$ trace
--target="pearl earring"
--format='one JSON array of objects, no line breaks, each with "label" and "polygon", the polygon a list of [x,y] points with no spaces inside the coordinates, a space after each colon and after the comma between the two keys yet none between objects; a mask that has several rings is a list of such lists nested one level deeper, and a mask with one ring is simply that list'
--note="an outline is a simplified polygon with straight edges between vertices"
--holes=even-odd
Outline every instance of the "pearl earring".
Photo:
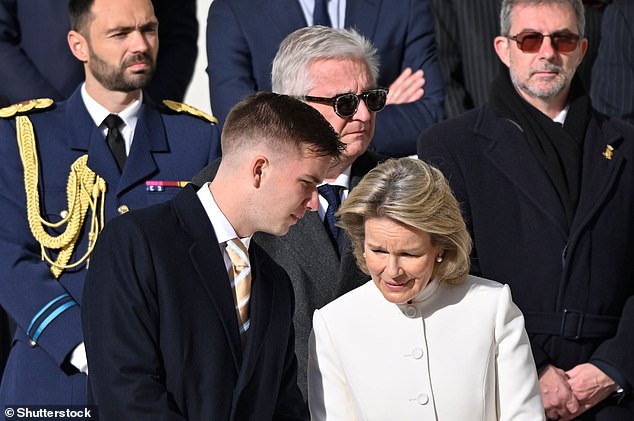
[{"label": "pearl earring", "polygon": [[435,260],[436,260],[437,263],[441,263],[443,261],[443,257],[442,255],[438,255]]}]

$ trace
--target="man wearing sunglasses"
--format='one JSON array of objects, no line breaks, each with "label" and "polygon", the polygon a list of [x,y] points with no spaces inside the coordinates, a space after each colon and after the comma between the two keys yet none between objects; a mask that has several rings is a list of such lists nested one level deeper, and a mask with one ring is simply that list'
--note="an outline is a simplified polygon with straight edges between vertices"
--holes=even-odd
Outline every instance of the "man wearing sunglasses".
[{"label": "man wearing sunglasses", "polygon": [[[387,90],[377,86],[378,58],[376,50],[370,42],[355,31],[319,26],[302,28],[290,34],[282,42],[272,64],[272,87],[275,92],[291,95],[301,99],[319,111],[333,127],[346,147],[337,164],[330,169],[323,185],[319,187],[319,212],[309,212],[282,237],[258,233],[253,237],[288,273],[293,284],[296,304],[294,319],[296,338],[295,343],[298,362],[298,383],[306,399],[306,376],[308,353],[307,345],[312,325],[312,313],[317,309],[367,281],[367,277],[357,268],[349,240],[340,234],[337,228],[331,225],[337,204],[330,204],[328,199],[341,202],[367,172],[385,157],[366,150],[374,135],[377,113],[385,106]],[[193,179],[194,184],[201,184],[213,177],[213,170],[210,165]]]},{"label": "man wearing sunglasses", "polygon": [[494,47],[501,61],[509,68],[493,81],[489,103],[436,126],[419,136],[418,155],[442,168],[457,195],[474,240],[472,273],[510,284],[515,301],[523,311],[538,373],[546,416],[556,420],[634,420],[634,403],[629,392],[634,381],[632,354],[634,347],[634,149],[634,127],[596,112],[575,73],[588,48],[584,33],[584,10],[581,0],[503,0],[500,17],[501,35],[495,38]]}]

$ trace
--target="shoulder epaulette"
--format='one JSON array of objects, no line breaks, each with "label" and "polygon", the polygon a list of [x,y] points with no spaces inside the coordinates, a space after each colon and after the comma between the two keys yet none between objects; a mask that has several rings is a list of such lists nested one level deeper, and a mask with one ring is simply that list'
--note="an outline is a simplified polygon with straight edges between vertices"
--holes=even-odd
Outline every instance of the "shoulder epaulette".
[{"label": "shoulder epaulette", "polygon": [[2,108],[0,108],[0,118],[10,118],[16,115],[20,115],[29,114],[30,112],[41,111],[49,108],[54,105],[54,100],[49,98],[41,98],[35,99],[28,100]]},{"label": "shoulder epaulette", "polygon": [[215,124],[217,123],[217,119],[213,116],[198,109],[190,105],[175,101],[169,100],[162,100],[163,104],[170,109],[177,112],[189,114],[198,117]]}]

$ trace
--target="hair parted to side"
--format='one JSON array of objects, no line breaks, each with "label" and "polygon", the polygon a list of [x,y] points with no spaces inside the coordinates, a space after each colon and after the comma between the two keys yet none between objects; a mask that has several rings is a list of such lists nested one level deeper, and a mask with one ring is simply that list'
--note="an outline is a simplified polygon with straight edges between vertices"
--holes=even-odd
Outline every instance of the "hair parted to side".
[{"label": "hair parted to side", "polygon": [[299,152],[307,151],[316,156],[330,156],[337,159],[345,147],[330,124],[317,110],[301,101],[288,96],[266,92],[259,92],[244,99],[232,108],[225,122],[222,133],[221,142],[223,157],[230,157],[235,151],[249,150],[257,144],[266,143],[271,150],[286,150],[290,147],[294,147]]},{"label": "hair parted to side", "polygon": [[351,192],[338,211],[339,224],[352,239],[353,251],[361,270],[369,274],[363,254],[365,238],[365,221],[370,218],[386,217],[396,222],[424,231],[430,235],[432,244],[443,249],[443,262],[434,266],[433,279],[452,284],[463,282],[469,271],[471,244],[471,239],[462,216],[459,205],[441,171],[434,167],[420,160],[412,158],[388,159],[371,170]]},{"label": "hair parted to side", "polygon": [[95,0],[69,0],[68,6],[68,10],[70,22],[70,29],[82,33],[85,37],[87,34],[85,30],[89,23],[94,17],[91,10]]},{"label": "hair parted to side", "polygon": [[350,29],[338,29],[318,25],[302,28],[291,33],[282,41],[272,64],[272,91],[295,96],[306,95],[313,87],[313,83],[310,79],[309,67],[315,60],[338,59],[336,60],[358,59],[366,62],[372,76],[372,84],[377,82],[379,70],[379,61],[376,49],[371,42],[354,30]]},{"label": "hair parted to side", "polygon": [[503,0],[502,3],[500,13],[500,30],[502,36],[517,35],[515,34],[510,34],[510,29],[512,25],[511,18],[513,8],[518,5],[530,5],[553,4],[568,6],[574,10],[577,26],[580,38],[584,38],[585,34],[585,11],[581,0]]}]

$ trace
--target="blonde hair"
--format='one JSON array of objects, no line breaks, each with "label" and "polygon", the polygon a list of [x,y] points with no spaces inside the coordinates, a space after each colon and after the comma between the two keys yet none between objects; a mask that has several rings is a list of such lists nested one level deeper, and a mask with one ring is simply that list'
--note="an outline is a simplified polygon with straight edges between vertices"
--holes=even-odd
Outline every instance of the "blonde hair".
[{"label": "blonde hair", "polygon": [[354,255],[361,270],[369,274],[363,254],[365,238],[364,224],[367,219],[384,217],[428,233],[431,238],[432,245],[440,247],[443,251],[443,262],[435,265],[433,277],[439,281],[455,284],[464,281],[469,270],[469,254],[471,250],[471,239],[462,216],[459,206],[443,174],[436,168],[420,160],[409,158],[389,159],[371,170],[351,192],[337,213],[339,220],[338,225],[346,231],[352,241]]}]

